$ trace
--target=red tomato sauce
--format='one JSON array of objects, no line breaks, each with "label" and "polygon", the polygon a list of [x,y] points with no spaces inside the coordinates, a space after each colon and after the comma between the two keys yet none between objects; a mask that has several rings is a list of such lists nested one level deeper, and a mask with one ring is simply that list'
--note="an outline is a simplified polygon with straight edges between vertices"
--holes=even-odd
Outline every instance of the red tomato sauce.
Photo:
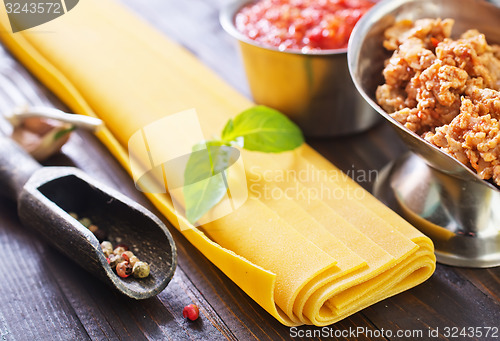
[{"label": "red tomato sauce", "polygon": [[235,23],[237,30],[256,42],[284,50],[292,49],[306,51],[313,50],[342,49],[347,47],[349,37],[357,21],[375,4],[371,1],[365,0],[261,0],[241,8],[235,18]]}]

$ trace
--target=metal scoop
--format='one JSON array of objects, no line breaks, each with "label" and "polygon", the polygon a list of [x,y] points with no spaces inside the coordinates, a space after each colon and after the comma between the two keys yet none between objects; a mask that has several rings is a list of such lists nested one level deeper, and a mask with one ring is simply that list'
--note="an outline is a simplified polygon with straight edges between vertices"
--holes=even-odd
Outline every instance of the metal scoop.
[{"label": "metal scoop", "polygon": [[438,261],[451,265],[475,267],[486,267],[500,265],[500,214],[495,212],[500,206],[500,191],[495,185],[479,178],[477,174],[454,158],[429,143],[416,134],[406,129],[391,117],[375,101],[375,91],[378,85],[383,84],[382,71],[384,67],[384,61],[391,55],[383,48],[384,30],[399,20],[406,19],[416,20],[422,18],[450,18],[455,19],[452,36],[456,36],[473,27],[485,35],[489,43],[500,43],[500,9],[483,0],[387,0],[377,4],[360,20],[351,37],[348,52],[348,63],[352,78],[358,90],[368,103],[390,122],[403,141],[414,154],[404,156],[387,167],[375,187],[375,195],[398,211],[406,218],[432,238],[435,244]]},{"label": "metal scoop", "polygon": [[[0,193],[9,197],[18,203],[18,214],[22,223],[36,230],[50,243],[88,271],[118,291],[132,298],[143,299],[151,297],[161,292],[167,285],[173,276],[177,264],[175,243],[165,225],[154,215],[143,207],[118,192],[99,183],[76,168],[68,167],[43,167],[39,164],[17,144],[9,138],[0,136]],[[101,229],[105,230],[113,244],[120,242],[128,245],[130,249],[140,260],[150,263],[150,275],[144,279],[121,278],[112,270],[101,250],[100,243],[93,233],[67,212],[75,212],[80,217],[88,217]]]}]

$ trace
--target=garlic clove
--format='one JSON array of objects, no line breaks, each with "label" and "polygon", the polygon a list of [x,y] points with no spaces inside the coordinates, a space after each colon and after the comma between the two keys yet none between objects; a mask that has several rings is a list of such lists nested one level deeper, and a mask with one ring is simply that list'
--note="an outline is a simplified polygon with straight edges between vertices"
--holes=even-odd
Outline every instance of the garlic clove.
[{"label": "garlic clove", "polygon": [[31,117],[23,120],[20,125],[26,129],[41,136],[45,135],[55,128],[61,126],[60,122],[50,119],[43,119],[36,117]]},{"label": "garlic clove", "polygon": [[15,127],[12,133],[11,138],[24,148],[27,152],[31,154],[35,150],[36,150],[38,146],[41,142],[41,136],[24,128],[24,127],[19,126]]},{"label": "garlic clove", "polygon": [[32,118],[43,118],[49,120],[55,120],[53,121],[68,123],[80,128],[91,131],[97,131],[104,126],[103,121],[95,117],[86,116],[80,115],[70,114],[58,109],[50,107],[33,107],[27,105],[18,107],[15,111],[5,114],[5,118],[14,126],[21,125],[23,121]]},{"label": "garlic clove", "polygon": [[75,129],[72,124],[60,122],[52,119],[30,117],[24,119],[16,126],[15,126],[12,134],[12,138],[31,154],[36,160],[43,161],[60,151],[61,147],[68,141],[71,131]]},{"label": "garlic clove", "polygon": [[59,152],[64,144],[69,140],[73,126],[69,124],[65,124],[61,126],[54,128],[42,137],[39,144],[35,150],[30,153],[36,160],[41,161],[48,159],[51,156]]}]

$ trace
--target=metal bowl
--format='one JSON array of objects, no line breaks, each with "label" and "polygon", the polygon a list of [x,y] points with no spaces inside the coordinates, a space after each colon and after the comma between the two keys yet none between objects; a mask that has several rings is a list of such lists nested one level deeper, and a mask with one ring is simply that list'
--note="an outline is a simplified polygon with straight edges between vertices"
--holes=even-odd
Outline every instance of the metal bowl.
[{"label": "metal bowl", "polygon": [[394,126],[402,139],[412,151],[423,157],[430,165],[437,169],[469,181],[477,181],[478,177],[474,172],[454,158],[445,153],[416,134],[408,130],[391,117],[376,103],[375,94],[377,86],[383,84],[382,71],[384,67],[384,62],[391,54],[382,47],[384,30],[399,20],[406,19],[416,20],[422,18],[451,18],[455,19],[452,35],[463,33],[468,29],[475,28],[486,35],[488,42],[500,43],[500,29],[499,25],[500,9],[482,0],[386,0],[373,7],[360,21],[352,34],[349,46],[348,61],[352,78],[358,90],[368,103]]},{"label": "metal bowl", "polygon": [[383,48],[384,30],[397,21],[404,19],[416,20],[422,18],[450,18],[455,19],[452,36],[457,36],[469,29],[474,28],[485,34],[489,43],[500,43],[500,9],[484,0],[385,0],[373,7],[358,23],[351,36],[348,51],[348,63],[352,79],[362,96],[379,114],[390,122],[409,149],[419,157],[408,155],[396,161],[383,172],[383,176],[375,188],[375,194],[385,202],[393,202],[393,208],[431,237],[435,243],[438,260],[443,263],[462,266],[483,267],[500,265],[500,216],[494,212],[500,201],[500,190],[489,182],[480,179],[476,173],[457,160],[404,127],[386,113],[376,102],[375,95],[377,86],[384,83],[382,73],[384,62],[391,54]]},{"label": "metal bowl", "polygon": [[291,50],[281,51],[279,49],[260,45],[239,32],[234,25],[234,18],[241,8],[253,2],[248,0],[241,0],[224,7],[220,14],[220,21],[224,29],[231,35],[238,40],[244,65],[252,95],[256,103],[272,107],[286,114],[300,126],[306,136],[326,136],[345,135],[366,130],[381,119],[368,104],[364,101],[356,90],[348,71],[347,62],[347,49],[317,51],[305,53]]}]

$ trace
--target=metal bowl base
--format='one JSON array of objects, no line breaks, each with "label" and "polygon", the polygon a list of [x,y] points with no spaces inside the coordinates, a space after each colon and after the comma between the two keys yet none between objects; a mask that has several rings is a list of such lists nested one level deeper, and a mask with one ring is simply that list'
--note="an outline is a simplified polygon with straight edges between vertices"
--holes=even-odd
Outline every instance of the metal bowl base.
[{"label": "metal bowl base", "polygon": [[500,266],[500,192],[486,185],[480,181],[465,181],[434,169],[429,166],[418,156],[412,153],[408,153],[383,168],[374,187],[374,195],[405,218],[422,232],[431,238],[435,245],[436,255],[438,262],[449,265],[463,267],[483,268]]}]

